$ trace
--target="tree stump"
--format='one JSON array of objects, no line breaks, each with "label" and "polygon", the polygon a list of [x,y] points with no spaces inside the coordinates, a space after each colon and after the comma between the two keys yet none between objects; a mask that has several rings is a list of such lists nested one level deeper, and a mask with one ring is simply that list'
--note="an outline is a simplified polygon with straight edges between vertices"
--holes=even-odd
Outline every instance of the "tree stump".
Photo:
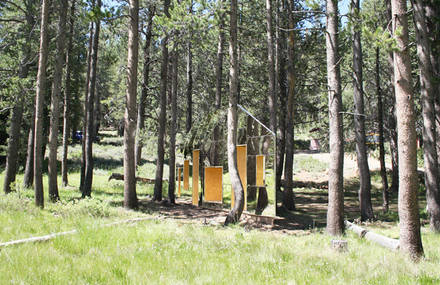
[{"label": "tree stump", "polygon": [[344,240],[332,240],[331,243],[332,248],[337,251],[339,252],[343,252],[348,251],[348,242]]}]

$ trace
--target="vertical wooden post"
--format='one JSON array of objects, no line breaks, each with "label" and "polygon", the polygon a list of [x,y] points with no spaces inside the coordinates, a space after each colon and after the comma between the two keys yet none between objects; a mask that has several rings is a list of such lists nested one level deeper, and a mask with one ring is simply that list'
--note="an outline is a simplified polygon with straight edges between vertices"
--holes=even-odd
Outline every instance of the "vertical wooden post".
[{"label": "vertical wooden post", "polygon": [[196,206],[198,206],[198,196],[199,176],[199,162],[200,150],[193,150],[193,164],[192,183],[192,204]]}]

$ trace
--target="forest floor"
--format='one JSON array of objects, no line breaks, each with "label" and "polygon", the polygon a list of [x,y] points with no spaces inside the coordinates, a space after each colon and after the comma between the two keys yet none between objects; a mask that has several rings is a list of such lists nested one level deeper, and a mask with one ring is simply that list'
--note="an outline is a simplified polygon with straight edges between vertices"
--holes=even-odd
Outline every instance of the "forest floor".
[{"label": "forest floor", "polygon": [[[283,217],[275,219],[274,224],[261,223],[252,215],[245,213],[239,226],[222,227],[227,210],[191,206],[190,192],[183,192],[176,205],[151,201],[152,185],[138,183],[137,190],[140,203],[138,211],[123,210],[123,181],[107,181],[112,172],[122,173],[122,139],[106,133],[100,144],[95,145],[94,185],[91,199],[78,199],[80,145],[70,147],[71,167],[68,187],[60,187],[61,202],[55,203],[46,202],[44,211],[33,205],[33,189],[21,189],[22,175],[18,175],[14,193],[0,197],[0,243],[20,239],[76,229],[77,234],[59,237],[44,243],[18,245],[0,249],[0,284],[210,284],[265,284],[274,282],[284,284],[439,284],[440,237],[432,233],[425,224],[422,228],[425,257],[420,263],[414,264],[402,254],[385,249],[348,232],[342,238],[348,242],[348,251],[340,253],[330,248],[331,237],[325,234],[327,191],[325,187],[328,158],[327,153],[295,153],[295,180],[305,182],[305,187],[295,189],[296,211],[282,212]],[[372,167],[372,200],[378,220],[361,226],[392,238],[399,237],[396,194],[392,195],[390,211],[384,215],[381,210],[381,186],[378,171]],[[346,219],[353,220],[359,217],[357,194],[359,184],[354,156],[347,154],[345,161],[345,184],[344,202]],[[148,144],[138,173],[145,177],[154,177],[154,147]],[[108,224],[136,218],[144,219],[139,222],[107,227]],[[423,192],[421,190],[420,201],[422,220],[426,221]],[[47,180],[45,176],[44,185],[47,190]],[[307,187],[308,182],[316,188]],[[0,175],[0,186],[4,176]]]}]

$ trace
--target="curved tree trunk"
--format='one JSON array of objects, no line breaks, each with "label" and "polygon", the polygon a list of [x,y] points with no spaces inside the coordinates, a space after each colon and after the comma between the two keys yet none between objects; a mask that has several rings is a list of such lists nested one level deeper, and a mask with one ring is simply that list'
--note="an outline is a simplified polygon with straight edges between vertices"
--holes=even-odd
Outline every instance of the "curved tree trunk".
[{"label": "curved tree trunk", "polygon": [[412,0],[412,5],[414,9],[413,17],[416,29],[417,47],[417,52],[419,60],[420,77],[422,101],[423,131],[424,163],[424,168],[427,205],[431,229],[436,232],[440,232],[440,213],[439,180],[438,157],[436,146],[436,137],[435,118],[434,101],[438,91],[434,89],[433,79],[433,69],[430,56],[431,50],[430,44],[428,38],[427,28],[423,2],[420,0]]},{"label": "curved tree trunk", "polygon": [[341,113],[342,107],[340,70],[340,61],[338,47],[338,11],[337,0],[327,0],[327,28],[326,39],[327,61],[328,91],[329,101],[329,139],[330,153],[329,174],[328,197],[327,224],[327,232],[331,235],[341,235],[344,231],[343,215],[344,211],[343,182],[343,160],[344,156],[343,143],[343,125]]},{"label": "curved tree trunk", "polygon": [[147,100],[149,79],[150,63],[151,59],[150,54],[150,50],[152,35],[152,28],[154,12],[154,8],[150,6],[148,13],[148,20],[146,36],[145,40],[144,53],[143,78],[142,88],[140,100],[138,105],[137,116],[136,138],[135,145],[135,152],[136,166],[139,166],[141,163],[142,145],[141,134],[144,128],[145,124],[145,108],[147,104]]},{"label": "curved tree trunk", "polygon": [[227,216],[225,221],[225,225],[238,222],[244,209],[244,191],[242,183],[239,176],[237,165],[236,141],[237,133],[237,118],[238,72],[237,38],[237,0],[231,0],[230,17],[230,41],[229,45],[230,63],[230,85],[229,104],[227,121],[228,135],[227,139],[228,167],[232,188],[234,192],[235,201],[234,206]]},{"label": "curved tree trunk", "polygon": [[395,81],[397,124],[399,134],[398,139],[399,161],[399,178],[400,176],[398,206],[400,225],[400,248],[408,253],[414,259],[420,258],[423,254],[423,250],[420,231],[420,223],[417,192],[418,194],[417,154],[415,122],[414,101],[411,73],[411,61],[408,48],[408,24],[406,0],[391,0],[393,20],[393,31],[399,30],[399,33],[394,33],[397,43],[397,50],[394,51],[394,67]]},{"label": "curved tree trunk", "polygon": [[75,0],[73,0],[71,5],[70,20],[70,30],[68,36],[68,45],[66,59],[66,75],[64,95],[63,123],[63,134],[62,149],[63,147],[61,168],[62,182],[63,186],[68,186],[68,167],[67,163],[68,151],[70,128],[69,124],[70,118],[70,110],[71,84],[72,56],[73,48],[74,21],[75,17]]},{"label": "curved tree trunk", "polygon": [[[366,144],[364,104],[363,84],[362,63],[363,65],[360,27],[358,25],[354,24],[352,28],[353,46],[353,95],[355,108],[354,123],[355,129],[356,147],[357,161],[360,177],[359,201],[360,203],[361,221],[372,220],[374,217],[371,199],[371,181]],[[351,5],[352,15],[355,19],[360,21],[359,17],[355,17],[360,14],[360,0],[352,0]]]},{"label": "curved tree trunk", "polygon": [[37,206],[43,208],[44,204],[43,182],[42,175],[43,153],[43,131],[44,109],[44,100],[46,89],[46,68],[48,53],[47,47],[48,43],[47,35],[48,33],[48,22],[49,0],[42,0],[41,13],[40,38],[40,44],[38,68],[37,79],[35,114],[35,119],[34,162],[34,178],[35,202]]},{"label": "curved tree trunk", "polygon": [[129,5],[129,14],[130,16],[128,36],[128,52],[127,75],[127,82],[126,101],[124,135],[124,208],[133,209],[137,207],[136,183],[135,172],[136,171],[134,146],[135,142],[136,122],[136,110],[137,88],[138,47],[139,43],[139,37],[138,33],[139,25],[139,4],[138,0],[130,0]]},{"label": "curved tree trunk", "polygon": [[[160,85],[159,104],[160,112],[159,110],[158,131],[157,160],[153,201],[162,201],[162,185],[164,161],[164,142],[165,138],[166,118],[166,110],[167,88],[168,66],[168,34],[163,37],[161,45],[162,51],[162,59],[160,79]],[[169,10],[170,0],[164,0],[164,12],[167,17],[170,17]]]},{"label": "curved tree trunk", "polygon": [[[95,21],[95,30],[93,36],[91,57],[90,70],[88,90],[87,101],[87,111],[86,118],[87,124],[85,138],[85,166],[84,183],[82,191],[82,198],[91,196],[93,176],[93,145],[94,133],[93,129],[94,125],[94,113],[93,115],[96,87],[95,89],[96,81],[97,68],[98,52],[99,38],[100,28],[100,20]],[[97,7],[100,8],[101,6],[101,0],[97,0]]]},{"label": "curved tree trunk", "polygon": [[54,69],[52,90],[51,99],[50,134],[49,132],[49,162],[48,167],[49,193],[49,197],[52,202],[59,200],[59,195],[57,181],[57,149],[58,145],[57,141],[58,137],[59,115],[59,103],[61,95],[62,74],[65,58],[64,54],[65,44],[65,34],[66,18],[68,5],[67,0],[59,0],[57,5],[59,12],[58,32],[56,46],[57,44],[57,52],[55,65]]}]

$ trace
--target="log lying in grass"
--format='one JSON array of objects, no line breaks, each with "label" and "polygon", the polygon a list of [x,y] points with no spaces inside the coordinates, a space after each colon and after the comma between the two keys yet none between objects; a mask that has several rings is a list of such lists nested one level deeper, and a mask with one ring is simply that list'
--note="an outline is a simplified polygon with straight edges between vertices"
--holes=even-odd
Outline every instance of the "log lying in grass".
[{"label": "log lying in grass", "polygon": [[345,221],[345,224],[348,230],[351,230],[358,234],[360,238],[364,238],[371,241],[376,243],[384,247],[388,248],[392,250],[398,250],[399,248],[399,240],[386,237],[369,231],[348,221]]},{"label": "log lying in grass", "polygon": [[[148,184],[153,184],[155,183],[155,179],[152,179],[140,177],[136,177],[136,181]],[[108,180],[109,181],[113,179],[118,180],[124,180],[124,175],[122,174],[116,173],[112,173]],[[168,181],[168,179],[163,179],[163,181]]]},{"label": "log lying in grass", "polygon": [[[0,250],[2,247],[6,247],[20,244],[36,242],[42,242],[50,240],[60,236],[70,235],[77,234],[79,231],[75,229],[74,230],[62,232],[54,233],[42,236],[26,238],[26,239],[15,240],[7,242],[0,243]],[[114,222],[103,225],[102,227],[109,227],[118,225],[123,224],[131,223],[135,223],[148,220],[158,219],[159,218],[151,217],[141,217],[139,218],[135,218],[119,221]]]}]

